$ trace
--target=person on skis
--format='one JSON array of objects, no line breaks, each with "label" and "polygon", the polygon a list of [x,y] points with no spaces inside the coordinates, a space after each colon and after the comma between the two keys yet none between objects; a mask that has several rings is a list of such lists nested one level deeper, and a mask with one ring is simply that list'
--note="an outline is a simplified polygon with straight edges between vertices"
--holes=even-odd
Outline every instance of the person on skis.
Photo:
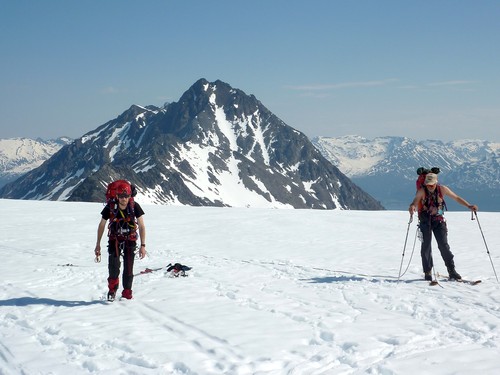
[{"label": "person on skis", "polygon": [[101,248],[100,244],[105,230],[107,221],[109,220],[108,231],[108,269],[109,273],[108,282],[108,300],[113,301],[119,286],[120,267],[121,265],[120,256],[123,256],[123,268],[122,281],[123,287],[122,298],[132,299],[133,268],[135,255],[135,251],[137,247],[137,228],[140,236],[139,258],[142,259],[146,256],[146,230],[143,217],[144,212],[139,204],[133,201],[132,194],[132,186],[127,182],[120,180],[120,183],[113,194],[113,202],[117,203],[112,205],[108,203],[101,212],[101,219],[98,226],[97,235],[97,241],[95,249],[96,260],[100,262]]},{"label": "person on skis", "polygon": [[455,269],[454,256],[450,249],[447,237],[447,225],[444,216],[444,211],[445,207],[444,196],[447,196],[474,212],[478,210],[478,207],[469,203],[446,186],[438,184],[438,177],[436,173],[427,173],[423,186],[417,190],[415,197],[409,207],[410,216],[418,210],[419,226],[423,237],[422,241],[421,250],[422,264],[425,277],[425,280],[432,281],[432,274],[433,262],[431,248],[432,234],[434,234],[439,250],[447,268],[450,279],[461,280],[461,276]]}]

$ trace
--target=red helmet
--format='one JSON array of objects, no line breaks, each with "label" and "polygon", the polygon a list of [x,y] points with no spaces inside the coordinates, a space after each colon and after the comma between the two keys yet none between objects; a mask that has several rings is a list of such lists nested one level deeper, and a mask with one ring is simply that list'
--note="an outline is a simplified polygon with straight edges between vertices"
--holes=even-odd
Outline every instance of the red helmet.
[{"label": "red helmet", "polygon": [[109,184],[108,187],[106,195],[107,200],[108,199],[115,199],[119,197],[120,196],[129,196],[129,198],[132,194],[132,189],[131,185],[128,181],[124,180],[118,180]]},{"label": "red helmet", "polygon": [[132,196],[131,195],[132,193],[130,184],[127,182],[123,181],[119,181],[119,183],[117,187],[116,188],[116,194],[118,197],[122,195]]}]

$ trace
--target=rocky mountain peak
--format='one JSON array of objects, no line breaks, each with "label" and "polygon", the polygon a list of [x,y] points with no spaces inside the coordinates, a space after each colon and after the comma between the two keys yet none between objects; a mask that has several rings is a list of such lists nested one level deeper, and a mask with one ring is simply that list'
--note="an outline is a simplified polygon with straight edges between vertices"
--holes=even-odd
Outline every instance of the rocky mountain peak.
[{"label": "rocky mountain peak", "polygon": [[126,178],[135,184],[139,191],[138,199],[144,202],[168,204],[294,208],[351,209],[383,209],[380,204],[354,184],[324,157],[302,133],[286,125],[254,97],[221,81],[210,82],[201,78],[183,94],[178,102],[173,102],[162,108],[133,105],[125,112],[65,147],[41,166],[0,190],[0,196],[8,198],[64,200],[103,201],[104,186],[112,180]]}]

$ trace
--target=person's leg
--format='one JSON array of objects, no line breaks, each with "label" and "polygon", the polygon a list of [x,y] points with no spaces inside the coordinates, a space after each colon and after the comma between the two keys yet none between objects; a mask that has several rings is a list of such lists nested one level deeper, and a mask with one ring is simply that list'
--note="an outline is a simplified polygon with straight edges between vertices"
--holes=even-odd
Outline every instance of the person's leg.
[{"label": "person's leg", "polygon": [[119,286],[120,262],[119,252],[117,256],[116,246],[117,246],[116,241],[109,241],[108,246],[108,275],[109,273],[108,282],[108,299],[113,299]]},{"label": "person's leg", "polygon": [[122,278],[123,286],[124,289],[121,295],[125,298],[130,299],[132,298],[132,286],[134,277],[133,270],[134,261],[135,255],[136,243],[127,241],[124,252],[124,266]]},{"label": "person's leg", "polygon": [[450,249],[448,242],[447,233],[447,226],[446,222],[442,221],[443,222],[436,222],[433,226],[433,230],[441,255],[449,273],[449,277],[453,279],[461,279],[461,276],[456,272],[455,267],[454,260],[454,256]]},{"label": "person's leg", "polygon": [[428,222],[420,222],[419,226],[422,234],[421,254],[423,270],[427,280],[429,275],[432,280],[431,272],[433,267],[432,250],[431,244],[432,240],[432,233],[430,225]]}]

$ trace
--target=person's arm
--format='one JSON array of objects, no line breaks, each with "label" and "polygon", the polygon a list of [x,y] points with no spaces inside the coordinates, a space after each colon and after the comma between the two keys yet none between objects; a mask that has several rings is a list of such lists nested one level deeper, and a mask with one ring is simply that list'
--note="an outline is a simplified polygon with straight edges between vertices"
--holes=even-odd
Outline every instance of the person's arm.
[{"label": "person's arm", "polygon": [[473,205],[467,202],[466,200],[459,196],[455,193],[449,188],[447,186],[441,185],[441,188],[442,194],[450,197],[456,201],[458,203],[468,208],[472,211],[474,211],[474,212],[478,210],[478,206],[477,205]]},{"label": "person's arm", "polygon": [[146,256],[146,230],[143,217],[141,214],[141,216],[137,218],[138,227],[139,229],[140,241],[139,258],[142,259]]},{"label": "person's arm", "polygon": [[409,207],[409,211],[410,215],[413,215],[414,212],[417,211],[418,203],[420,201],[423,199],[425,193],[424,189],[419,189],[416,193],[414,198]]},{"label": "person's arm", "polygon": [[100,261],[101,250],[101,246],[100,243],[106,227],[106,222],[108,221],[102,218],[101,219],[98,226],[97,235],[97,240],[95,250],[96,261]]}]

